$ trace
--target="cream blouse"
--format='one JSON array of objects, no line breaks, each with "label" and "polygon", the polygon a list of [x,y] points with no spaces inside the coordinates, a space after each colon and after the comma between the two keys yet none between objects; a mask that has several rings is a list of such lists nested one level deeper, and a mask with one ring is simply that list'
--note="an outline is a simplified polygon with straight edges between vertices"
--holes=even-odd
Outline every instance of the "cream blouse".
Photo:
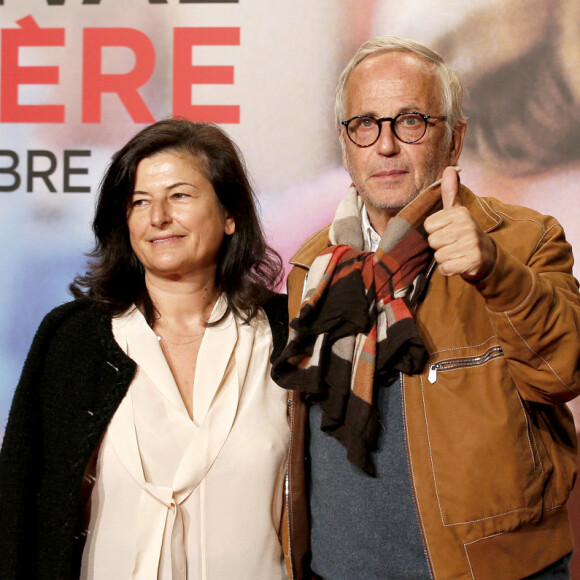
[{"label": "cream blouse", "polygon": [[[289,434],[285,392],[271,381],[269,360],[273,340],[267,319],[263,311],[250,325],[243,325],[231,313],[222,324],[207,329],[200,346],[195,373],[193,397],[193,421],[189,416],[156,336],[138,309],[134,308],[113,321],[113,333],[118,344],[137,364],[136,374],[126,395],[107,428],[98,456],[95,485],[91,497],[89,531],[82,558],[81,578],[93,580],[156,579],[168,580],[217,579],[279,580],[287,577],[279,538],[284,477]],[[220,298],[211,317],[214,321],[226,306]]]}]

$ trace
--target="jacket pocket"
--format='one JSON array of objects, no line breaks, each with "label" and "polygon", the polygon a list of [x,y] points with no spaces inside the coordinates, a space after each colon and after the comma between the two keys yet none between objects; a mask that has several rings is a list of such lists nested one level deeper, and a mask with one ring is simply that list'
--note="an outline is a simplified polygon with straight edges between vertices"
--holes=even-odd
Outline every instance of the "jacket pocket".
[{"label": "jacket pocket", "polygon": [[488,348],[483,354],[474,356],[454,358],[433,363],[429,365],[428,381],[432,384],[436,382],[437,378],[439,372],[445,372],[482,365],[496,358],[503,357],[503,351],[500,345]]},{"label": "jacket pocket", "polygon": [[487,344],[480,349],[474,348],[457,349],[452,357],[446,356],[429,364],[427,380],[424,384],[424,406],[433,475],[439,508],[444,525],[455,525],[489,521],[492,531],[505,531],[539,518],[542,510],[542,491],[546,479],[547,457],[544,450],[539,448],[523,403],[511,377],[501,346]]}]

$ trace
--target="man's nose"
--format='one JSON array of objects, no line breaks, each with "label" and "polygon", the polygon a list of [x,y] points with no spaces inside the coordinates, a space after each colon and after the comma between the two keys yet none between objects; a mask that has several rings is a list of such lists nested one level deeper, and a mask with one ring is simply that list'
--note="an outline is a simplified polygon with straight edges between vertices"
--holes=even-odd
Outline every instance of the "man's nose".
[{"label": "man's nose", "polygon": [[387,156],[393,155],[399,152],[400,148],[400,142],[393,132],[391,123],[387,122],[383,122],[379,138],[376,145],[380,154]]}]

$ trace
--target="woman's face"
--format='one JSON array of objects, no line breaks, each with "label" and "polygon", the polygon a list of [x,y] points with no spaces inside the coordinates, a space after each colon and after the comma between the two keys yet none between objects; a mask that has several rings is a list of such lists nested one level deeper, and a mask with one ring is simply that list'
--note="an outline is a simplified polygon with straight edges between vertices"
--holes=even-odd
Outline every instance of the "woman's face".
[{"label": "woman's face", "polygon": [[220,206],[213,187],[200,170],[200,161],[186,154],[167,152],[161,152],[142,160],[137,167],[135,185],[128,217],[128,227],[132,249],[145,269],[147,275],[178,280],[194,277],[210,277],[214,281],[217,266],[218,254],[225,234],[233,234],[235,230],[234,219],[226,215]]}]

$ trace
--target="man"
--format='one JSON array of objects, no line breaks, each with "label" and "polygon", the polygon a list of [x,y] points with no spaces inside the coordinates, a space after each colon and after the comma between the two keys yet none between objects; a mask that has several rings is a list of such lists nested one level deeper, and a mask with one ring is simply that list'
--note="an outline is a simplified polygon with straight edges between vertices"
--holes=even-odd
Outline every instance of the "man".
[{"label": "man", "polygon": [[528,209],[478,197],[460,183],[456,172],[467,124],[461,111],[462,87],[454,72],[431,50],[417,43],[392,36],[367,41],[347,66],[337,86],[336,114],[343,161],[354,183],[338,210],[333,225],[310,237],[292,260],[294,267],[288,279],[290,317],[294,319],[289,344],[274,368],[274,377],[289,390],[292,435],[287,490],[290,577],[347,580],[383,578],[566,578],[573,542],[565,504],[576,475],[576,439],[572,416],[564,404],[580,393],[580,300],[572,269],[572,252],[557,221]]}]

